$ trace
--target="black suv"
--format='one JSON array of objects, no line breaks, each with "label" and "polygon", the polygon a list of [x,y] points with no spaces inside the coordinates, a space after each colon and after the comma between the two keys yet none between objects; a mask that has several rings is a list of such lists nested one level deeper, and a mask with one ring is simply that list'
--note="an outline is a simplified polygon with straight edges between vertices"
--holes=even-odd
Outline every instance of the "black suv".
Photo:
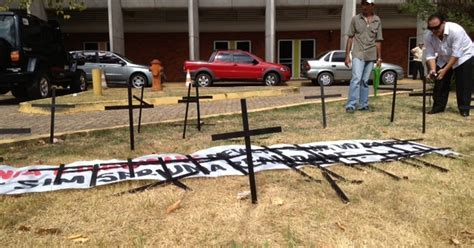
[{"label": "black suv", "polygon": [[4,94],[11,90],[13,95],[18,98],[29,99],[45,98],[50,95],[52,84],[64,87],[68,87],[75,92],[85,91],[87,87],[86,75],[84,71],[76,68],[85,62],[74,59],[64,48],[62,40],[62,35],[57,21],[44,21],[32,15],[10,12],[0,12],[0,94]]}]

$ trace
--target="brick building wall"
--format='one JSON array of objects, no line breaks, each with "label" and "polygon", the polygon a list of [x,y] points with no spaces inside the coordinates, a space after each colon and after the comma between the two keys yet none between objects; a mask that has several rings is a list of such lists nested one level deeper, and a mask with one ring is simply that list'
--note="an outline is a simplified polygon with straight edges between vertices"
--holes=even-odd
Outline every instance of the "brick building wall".
[{"label": "brick building wall", "polygon": [[[168,81],[184,81],[184,74],[182,70],[184,61],[188,58],[189,54],[188,41],[188,33],[125,33],[125,56],[135,62],[140,64],[149,65],[151,60],[157,58],[162,62],[166,76]],[[384,62],[396,64],[403,67],[406,74],[408,63],[408,47],[409,37],[416,36],[416,29],[383,29],[384,40],[382,48],[382,57]],[[200,32],[200,60],[207,60],[212,52],[213,48],[213,42],[216,40],[251,40],[252,53],[262,58],[265,58],[265,36],[264,32],[228,32],[210,33]],[[340,31],[320,30],[318,31],[306,31],[276,32],[276,40],[283,39],[316,39],[316,55],[322,52],[329,50],[339,49],[339,43]],[[84,41],[108,41],[108,33],[86,33],[76,34],[65,34],[66,48],[70,50],[82,50]],[[278,58],[278,45],[276,45],[276,58]]]},{"label": "brick building wall", "polygon": [[162,63],[167,80],[168,81],[184,81],[185,76],[183,73],[183,63],[189,56],[189,46],[188,33],[128,33],[125,36],[125,48],[126,56],[136,63],[147,65],[154,59],[159,59]]},{"label": "brick building wall", "polygon": [[405,72],[405,76],[407,76],[408,68],[408,59],[409,37],[416,37],[416,29],[383,29],[383,35],[384,41],[382,45],[382,56],[383,62],[395,64],[402,66]]}]

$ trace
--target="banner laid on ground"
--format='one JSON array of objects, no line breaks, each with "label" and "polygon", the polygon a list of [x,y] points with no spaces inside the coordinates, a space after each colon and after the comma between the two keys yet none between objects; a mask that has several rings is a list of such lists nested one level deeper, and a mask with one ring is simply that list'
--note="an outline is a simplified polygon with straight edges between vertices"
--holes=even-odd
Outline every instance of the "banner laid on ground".
[{"label": "banner laid on ground", "polygon": [[[189,155],[171,154],[146,155],[132,160],[104,160],[80,161],[65,165],[56,166],[50,165],[40,165],[17,168],[4,165],[0,165],[0,194],[16,194],[52,191],[64,189],[82,189],[130,180],[138,180],[171,181],[184,178],[247,175],[247,168],[245,147],[240,145],[214,147],[199,151]],[[435,153],[445,156],[458,154],[443,148],[432,147],[410,141],[398,140],[347,140],[343,141],[320,142],[297,145],[282,144],[266,147],[252,146],[252,159],[256,172],[267,170],[286,169],[294,167],[307,166],[324,167],[336,164],[359,165],[398,160],[415,156],[420,156],[430,153]]]}]

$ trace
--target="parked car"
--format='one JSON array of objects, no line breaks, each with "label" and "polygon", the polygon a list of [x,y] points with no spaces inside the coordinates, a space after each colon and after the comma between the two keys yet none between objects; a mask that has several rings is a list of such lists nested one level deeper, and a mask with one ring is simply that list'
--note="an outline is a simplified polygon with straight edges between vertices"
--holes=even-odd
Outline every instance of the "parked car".
[{"label": "parked car", "polygon": [[[346,52],[342,50],[335,50],[323,53],[318,58],[311,60],[307,60],[304,64],[302,72],[304,77],[311,79],[314,84],[322,83],[326,86],[333,84],[336,81],[350,81],[351,77],[351,68],[346,67],[344,62],[345,60]],[[394,64],[382,63],[381,68],[381,75],[380,80],[381,84],[388,84],[386,85],[394,84],[395,80],[402,79],[404,75],[403,68]],[[373,72],[370,77],[373,81]]]},{"label": "parked car", "polygon": [[72,51],[70,52],[74,57],[85,61],[85,64],[78,67],[85,71],[87,76],[87,81],[92,82],[92,69],[97,68],[101,69],[104,71],[107,83],[118,84],[123,84],[127,85],[130,81],[133,87],[140,88],[143,86],[150,86],[152,82],[152,76],[148,66],[133,63],[133,62],[123,56],[113,52],[105,51],[86,50],[84,51]]},{"label": "parked car", "polygon": [[64,48],[61,31],[58,22],[54,21],[44,21],[34,16],[20,12],[0,12],[0,95],[11,91],[14,97],[24,99],[29,99],[44,98],[50,96],[52,85],[66,87],[75,92],[85,91],[87,88],[86,76],[84,72],[76,67],[81,63],[70,56]]},{"label": "parked car", "polygon": [[189,70],[192,78],[201,86],[204,87],[208,86],[217,81],[261,81],[269,86],[273,86],[289,80],[291,73],[290,69],[286,66],[279,64],[266,62],[260,58],[250,53],[239,50],[220,50],[218,51],[214,51],[207,62],[201,61],[185,61],[184,66],[184,72]]}]

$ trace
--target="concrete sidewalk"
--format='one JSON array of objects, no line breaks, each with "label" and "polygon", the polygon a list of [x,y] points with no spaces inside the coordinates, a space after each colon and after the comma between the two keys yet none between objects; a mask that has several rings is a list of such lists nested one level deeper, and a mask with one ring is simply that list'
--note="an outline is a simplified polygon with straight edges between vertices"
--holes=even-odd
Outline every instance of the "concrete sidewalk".
[{"label": "concrete sidewalk", "polygon": [[[56,116],[55,135],[59,136],[63,134],[79,132],[85,132],[93,130],[123,127],[128,126],[128,110],[117,110],[115,111],[107,111],[85,112],[70,114],[61,114]],[[0,124],[0,128],[31,128],[31,135],[1,135],[0,144],[33,139],[49,137],[50,121],[50,116],[42,114],[29,114],[18,112],[18,105],[8,105],[6,106],[0,106],[3,116]],[[287,83],[291,86],[299,87],[299,92],[294,92],[289,94],[278,96],[260,96],[247,98],[247,105],[250,111],[258,111],[291,106],[320,102],[320,100],[305,100],[304,96],[320,94],[320,88],[315,86],[307,86],[312,84],[307,81],[296,81]],[[143,114],[142,123],[147,124],[163,122],[182,121],[184,118],[185,104],[171,104],[169,105],[160,105],[151,109],[144,109]],[[201,103],[201,113],[202,117],[214,116],[225,114],[240,113],[240,103],[239,99],[228,99],[219,101],[205,102]],[[325,94],[342,94],[343,97],[338,99],[331,99],[331,101],[342,100],[346,99],[348,91],[348,85],[334,85],[325,88]],[[402,80],[398,82],[401,87],[419,89],[422,87],[421,81],[406,80]],[[191,119],[196,117],[196,112],[194,104],[192,103],[189,114]],[[379,92],[379,95],[386,94],[391,94],[390,90],[385,93]],[[138,123],[138,114],[135,114],[135,123]],[[341,114],[344,110],[341,102]],[[372,87],[370,87],[371,93],[372,96]],[[230,87],[227,90],[232,91]]]}]

